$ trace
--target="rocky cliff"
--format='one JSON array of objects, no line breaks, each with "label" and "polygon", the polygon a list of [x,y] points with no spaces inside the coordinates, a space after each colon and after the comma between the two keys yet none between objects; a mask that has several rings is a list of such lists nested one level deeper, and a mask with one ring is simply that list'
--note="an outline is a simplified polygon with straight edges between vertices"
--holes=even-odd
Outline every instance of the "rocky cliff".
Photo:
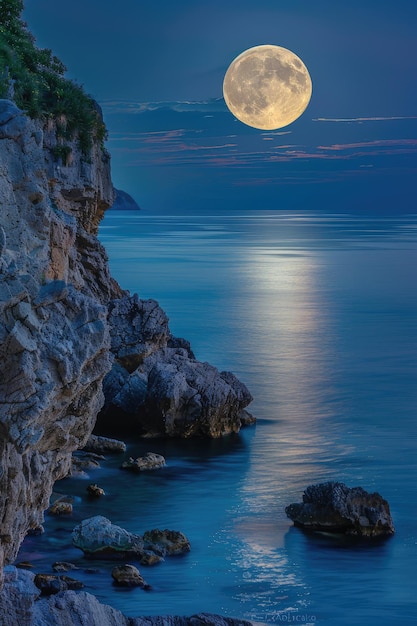
[{"label": "rocky cliff", "polygon": [[95,424],[97,415],[105,402],[102,414],[111,420],[118,412],[134,422],[132,429],[139,433],[179,436],[203,435],[213,437],[238,430],[247,417],[244,408],[252,400],[246,387],[231,374],[195,360],[188,343],[171,336],[166,316],[154,301],[144,301],[123,291],[110,275],[105,251],[96,237],[99,222],[106,208],[114,202],[108,153],[96,141],[87,159],[73,140],[64,162],[58,157],[55,121],[43,125],[29,119],[10,101],[0,99],[0,543],[0,587],[2,582],[3,564],[12,562],[25,535],[41,526],[54,482],[68,474],[72,452],[84,445]]},{"label": "rocky cliff", "polygon": [[102,379],[112,366],[109,351],[110,339],[105,302],[121,292],[109,277],[105,253],[95,236],[99,217],[113,199],[108,156],[97,146],[93,149],[90,162],[86,164],[74,143],[72,167],[63,167],[54,159],[52,151],[54,134],[52,125],[44,131],[42,127],[25,116],[11,102],[3,100],[0,104],[0,239],[0,573],[4,563],[12,561],[26,533],[39,527],[55,480],[67,475],[72,451],[83,445],[94,425],[97,413],[103,402]]}]

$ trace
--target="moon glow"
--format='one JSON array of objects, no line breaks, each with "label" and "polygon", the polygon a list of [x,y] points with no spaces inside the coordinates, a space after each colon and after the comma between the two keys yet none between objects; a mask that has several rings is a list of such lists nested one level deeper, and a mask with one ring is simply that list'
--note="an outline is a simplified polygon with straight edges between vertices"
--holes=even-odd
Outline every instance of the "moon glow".
[{"label": "moon glow", "polygon": [[288,49],[273,45],[261,45],[246,50],[233,60],[225,75],[223,85],[223,93],[225,101],[232,114],[242,122],[250,126],[264,130],[273,130],[289,125],[303,114],[309,103],[312,92],[312,83],[308,70],[300,58]]}]

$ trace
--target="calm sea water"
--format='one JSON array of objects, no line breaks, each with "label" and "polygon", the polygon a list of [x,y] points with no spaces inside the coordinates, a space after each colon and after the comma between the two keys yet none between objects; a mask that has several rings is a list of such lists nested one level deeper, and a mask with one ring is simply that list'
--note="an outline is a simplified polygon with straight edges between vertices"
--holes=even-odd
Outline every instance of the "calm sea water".
[{"label": "calm sea water", "polygon": [[[130,443],[128,454],[133,455],[151,450],[166,455],[168,467],[158,472],[135,476],[118,471],[120,459],[115,458],[89,476],[109,493],[97,503],[85,499],[86,481],[66,480],[56,487],[79,496],[72,519],[47,518],[43,537],[26,539],[20,558],[31,558],[37,570],[49,571],[51,560],[72,560],[85,568],[86,562],[71,545],[69,532],[80,519],[99,513],[138,534],[155,527],[179,529],[189,537],[193,550],[185,557],[173,558],[154,568],[140,568],[153,591],[115,589],[110,582],[111,563],[99,563],[96,573],[75,572],[98,597],[129,615],[186,614],[202,611],[216,612],[269,624],[298,623],[340,626],[413,624],[417,613],[415,582],[417,555],[417,218],[364,218],[306,213],[238,212],[176,216],[107,212],[99,234],[108,251],[113,274],[122,285],[144,298],[156,298],[169,315],[172,333],[189,339],[198,358],[234,372],[246,383],[255,398],[251,409],[258,418],[257,426],[220,441],[150,442]],[[350,543],[319,534],[308,535],[293,527],[283,511],[287,504],[300,500],[306,485],[333,479],[381,493],[390,503],[397,535],[380,545]]]}]

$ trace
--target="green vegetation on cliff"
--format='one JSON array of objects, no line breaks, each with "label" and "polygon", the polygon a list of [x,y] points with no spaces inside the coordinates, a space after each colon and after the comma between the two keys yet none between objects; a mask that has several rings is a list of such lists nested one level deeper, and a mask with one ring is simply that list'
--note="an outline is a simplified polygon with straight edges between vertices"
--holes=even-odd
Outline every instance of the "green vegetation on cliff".
[{"label": "green vegetation on cliff", "polygon": [[87,95],[82,87],[65,77],[66,68],[50,49],[40,49],[35,44],[35,39],[20,16],[23,10],[23,0],[0,0],[0,98],[10,98],[32,118],[38,118],[46,121],[49,117],[55,120],[57,127],[57,134],[62,143],[62,149],[66,148],[63,142],[77,138],[84,156],[89,154],[93,139],[103,142],[106,130],[97,106],[92,98]]}]

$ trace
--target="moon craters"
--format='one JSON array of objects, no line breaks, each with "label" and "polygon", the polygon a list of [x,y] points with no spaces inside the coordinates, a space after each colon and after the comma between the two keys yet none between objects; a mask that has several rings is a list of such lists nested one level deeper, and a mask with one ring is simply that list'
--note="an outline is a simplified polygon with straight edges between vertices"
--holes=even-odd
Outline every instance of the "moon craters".
[{"label": "moon craters", "polygon": [[231,112],[241,121],[253,127],[265,130],[270,130],[283,127],[295,121],[304,111],[308,104],[311,97],[312,87],[311,79],[307,69],[302,61],[293,53],[285,48],[269,45],[264,45],[248,49],[236,58],[229,67],[224,78],[223,91],[226,103]]}]

